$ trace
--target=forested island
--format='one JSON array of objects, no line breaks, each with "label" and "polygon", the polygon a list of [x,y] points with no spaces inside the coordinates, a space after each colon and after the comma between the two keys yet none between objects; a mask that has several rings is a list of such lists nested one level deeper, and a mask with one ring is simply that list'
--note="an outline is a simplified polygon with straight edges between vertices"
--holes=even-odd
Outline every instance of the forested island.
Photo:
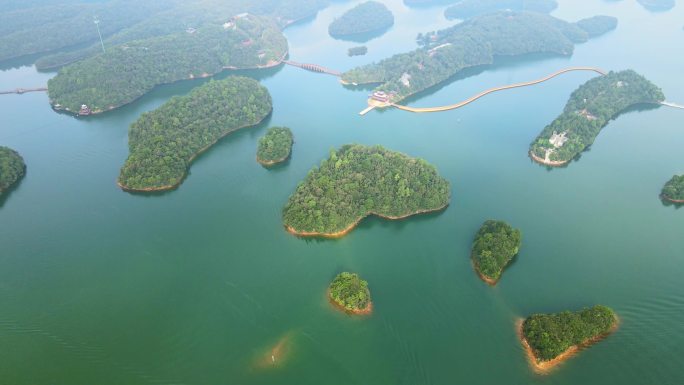
[{"label": "forested island", "polygon": [[684,203],[684,175],[675,175],[671,180],[666,183],[662,190],[661,197],[666,200],[670,202],[679,204]]},{"label": "forested island", "polygon": [[358,5],[346,12],[340,17],[335,19],[329,26],[329,34],[333,37],[342,37],[356,35],[383,30],[390,27],[394,24],[394,17],[392,13],[384,4],[374,1],[368,1]]},{"label": "forested island", "polygon": [[257,156],[257,160],[260,164],[268,166],[276,164],[284,161],[290,156],[293,143],[293,135],[290,129],[286,127],[273,127],[268,130],[265,136],[261,137],[258,142]]},{"label": "forested island", "polygon": [[499,10],[526,11],[549,13],[556,9],[558,5],[555,0],[462,0],[449,7],[445,11],[445,16],[449,19],[464,19]]},{"label": "forested island", "polygon": [[346,145],[336,151],[331,151],[328,159],[321,162],[320,167],[312,169],[290,197],[283,210],[283,219],[286,229],[295,235],[304,236],[339,237],[348,233],[364,218],[370,215],[375,215],[389,219],[400,219],[417,214],[441,210],[449,204],[450,196],[450,186],[448,181],[438,175],[436,168],[421,159],[416,159],[400,153],[384,149],[380,146]]},{"label": "forested island", "polygon": [[573,92],[561,115],[545,128],[531,145],[530,154],[533,160],[548,166],[561,166],[566,164],[593,143],[603,127],[607,125],[610,120],[629,108],[641,104],[657,104],[664,101],[665,97],[659,88],[642,76],[631,70],[616,72],[611,72],[606,75],[588,81]]},{"label": "forested island", "polygon": [[132,102],[158,85],[198,77],[207,77],[227,69],[270,67],[279,64],[287,52],[287,42],[278,27],[272,20],[249,15],[237,17],[225,25],[208,25],[193,31],[183,31],[173,35],[140,40],[111,48],[107,52],[65,67],[48,82],[48,92],[53,109],[78,113],[81,105],[87,105],[93,114],[104,112]]},{"label": "forested island", "polygon": [[656,12],[661,11],[666,11],[672,9],[675,5],[675,0],[637,0],[638,3],[648,10]]},{"label": "forested island", "polygon": [[367,47],[365,46],[358,46],[356,47],[352,47],[348,49],[348,56],[360,56],[365,55],[368,51]]},{"label": "forested island", "polygon": [[330,300],[338,307],[349,313],[356,314],[370,314],[372,310],[372,303],[367,281],[363,280],[355,273],[343,272],[336,276],[329,286],[328,293]]},{"label": "forested island", "polygon": [[26,166],[23,159],[18,152],[8,147],[0,146],[0,196],[7,190],[19,181],[25,174]]},{"label": "forested island", "polygon": [[229,77],[219,81],[211,81],[195,89],[187,95],[174,97],[157,109],[143,114],[138,120],[131,125],[129,132],[129,147],[130,153],[120,173],[118,184],[123,190],[143,192],[167,190],[177,187],[183,180],[190,165],[196,156],[210,147],[227,134],[241,128],[256,125],[269,115],[272,109],[272,101],[267,89],[252,79],[241,77]]},{"label": "forested island", "polygon": [[581,27],[583,23],[569,23],[544,14],[532,12],[511,12],[505,11],[475,17],[448,29],[421,35],[417,39],[422,47],[409,53],[399,54],[376,63],[355,68],[342,74],[342,82],[348,84],[381,84],[374,90],[389,95],[389,101],[396,103],[411,95],[443,82],[465,69],[477,66],[494,64],[496,56],[515,56],[536,53],[544,53],[568,56],[572,54],[575,43],[585,42],[591,35]]},{"label": "forested island", "polygon": [[522,323],[519,331],[522,342],[527,351],[529,360],[536,370],[544,371],[549,369],[568,358],[580,349],[598,341],[605,337],[617,328],[618,318],[612,309],[601,305],[575,312],[566,311],[553,314],[535,314],[525,319]]},{"label": "forested island", "polygon": [[482,280],[491,285],[495,285],[499,280],[504,269],[518,252],[520,248],[522,235],[520,230],[514,228],[504,221],[487,220],[480,228],[475,238],[472,248],[471,257],[473,261],[474,268]]}]

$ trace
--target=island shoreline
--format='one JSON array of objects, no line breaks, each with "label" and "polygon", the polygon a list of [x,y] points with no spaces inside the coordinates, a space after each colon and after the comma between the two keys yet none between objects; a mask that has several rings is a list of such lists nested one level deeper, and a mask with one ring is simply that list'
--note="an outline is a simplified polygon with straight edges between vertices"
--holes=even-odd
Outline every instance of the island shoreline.
[{"label": "island shoreline", "polygon": [[373,306],[372,301],[369,301],[366,307],[362,309],[348,309],[338,303],[331,297],[330,293],[330,289],[326,289],[326,297],[328,298],[328,302],[336,309],[344,312],[349,315],[368,315],[372,314]]}]

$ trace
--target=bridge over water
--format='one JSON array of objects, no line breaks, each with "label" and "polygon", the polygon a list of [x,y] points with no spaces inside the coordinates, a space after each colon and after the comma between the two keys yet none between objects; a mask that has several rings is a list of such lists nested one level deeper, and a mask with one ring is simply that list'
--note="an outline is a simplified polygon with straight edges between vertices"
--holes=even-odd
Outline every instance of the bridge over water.
[{"label": "bridge over water", "polygon": [[283,63],[296,67],[319,73],[328,74],[333,76],[340,77],[341,76],[341,72],[330,69],[326,67],[315,64],[305,63],[301,63],[293,61],[287,60],[283,60]]},{"label": "bridge over water", "polygon": [[17,88],[13,90],[4,91],[0,91],[0,95],[5,94],[22,94],[32,92],[44,92],[48,90],[47,88],[43,87],[39,88]]}]

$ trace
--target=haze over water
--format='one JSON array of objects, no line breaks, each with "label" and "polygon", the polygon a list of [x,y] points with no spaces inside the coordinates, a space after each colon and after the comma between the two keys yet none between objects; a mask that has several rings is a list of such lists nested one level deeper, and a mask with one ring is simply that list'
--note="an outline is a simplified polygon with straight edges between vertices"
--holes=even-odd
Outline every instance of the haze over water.
[{"label": "haze over water", "polygon": [[[45,93],[1,96],[0,144],[19,150],[28,165],[27,176],[0,204],[0,384],[482,384],[627,385],[684,384],[684,285],[684,212],[657,199],[662,185],[674,174],[684,173],[684,113],[666,107],[625,113],[603,130],[590,150],[567,168],[550,170],[533,163],[526,155],[530,141],[561,112],[571,92],[594,75],[574,72],[537,86],[490,95],[464,108],[437,114],[411,114],[393,109],[358,117],[369,91],[344,89],[335,78],[286,67],[262,72],[238,72],[260,79],[273,96],[274,112],[267,123],[228,136],[194,163],[189,176],[177,191],[151,196],[123,193],[114,183],[127,154],[127,128],[142,112],[154,109],[173,96],[185,94],[203,81],[188,81],[160,87],[131,105],[100,116],[78,119],[51,111]],[[332,149],[348,143],[377,144],[430,161],[452,185],[452,201],[447,211],[394,222],[369,218],[342,240],[301,240],[283,231],[280,210],[297,185]],[[684,104],[683,3],[668,12],[651,13],[634,1],[562,0],[553,15],[569,22],[603,13],[620,19],[617,30],[578,46],[571,58],[529,58],[506,62],[464,79],[446,84],[409,101],[414,107],[452,104],[493,86],[532,80],[569,66],[594,66],[607,70],[634,69],[662,88],[668,100]],[[344,70],[414,48],[415,34],[453,25],[443,17],[444,7],[408,8],[399,0],[384,1],[395,14],[395,25],[386,34],[367,43],[369,55],[349,59],[345,51],[356,43],[334,40],[327,35],[327,25],[355,3],[334,3],[315,18],[286,29],[292,60]],[[577,309],[599,303],[612,307],[621,318],[620,330],[543,377],[530,370],[514,329],[515,320],[533,313]],[[523,230],[523,249],[495,288],[487,287],[473,272],[469,256],[472,239],[483,220],[502,219]],[[354,318],[333,310],[324,296],[328,284],[339,271],[356,271],[370,283],[375,312],[369,317]],[[291,161],[268,171],[255,162],[256,141],[272,125],[290,126],[296,138]],[[53,74],[38,73],[31,67],[5,68],[0,74],[0,89],[44,85]],[[263,364],[275,353],[278,365]]]}]

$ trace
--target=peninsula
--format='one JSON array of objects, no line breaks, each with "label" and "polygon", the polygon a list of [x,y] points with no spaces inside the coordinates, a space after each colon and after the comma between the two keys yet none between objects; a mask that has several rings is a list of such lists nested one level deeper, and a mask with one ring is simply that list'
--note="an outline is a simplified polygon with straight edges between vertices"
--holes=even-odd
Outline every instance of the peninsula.
[{"label": "peninsula", "polygon": [[241,15],[224,24],[209,25],[195,30],[182,31],[172,35],[135,41],[110,48],[107,52],[62,68],[58,75],[48,81],[48,93],[53,109],[82,114],[95,114],[114,109],[131,102],[148,92],[158,85],[199,77],[208,77],[225,69],[260,68],[278,65],[287,53],[287,42],[275,22],[270,19],[247,15]]},{"label": "peninsula", "polygon": [[462,0],[449,7],[445,11],[445,17],[449,19],[465,19],[491,12],[501,10],[524,11],[528,11],[544,13],[550,13],[559,6],[555,0]]},{"label": "peninsula", "polygon": [[379,95],[369,101],[377,107],[387,107],[417,93],[445,81],[464,70],[473,67],[493,64],[496,57],[504,56],[509,57],[535,53],[541,53],[568,56],[573,53],[575,43],[586,42],[591,34],[582,28],[587,23],[569,23],[541,13],[504,11],[475,17],[445,30],[419,35],[420,48],[410,52],[396,55],[376,63],[355,68],[342,74],[341,81],[346,84],[379,84],[372,95]]},{"label": "peninsula", "polygon": [[319,167],[310,171],[305,179],[290,197],[283,210],[284,227],[291,233],[299,236],[338,237],[346,235],[364,218],[370,215],[375,215],[388,219],[401,219],[417,214],[443,210],[450,202],[450,186],[448,181],[438,175],[436,168],[421,159],[416,159],[400,153],[388,150],[380,146],[346,145],[336,151],[331,151],[328,159],[323,161]]},{"label": "peninsula", "polygon": [[329,286],[328,295],[332,303],[346,312],[352,314],[370,314],[372,310],[372,303],[367,281],[363,280],[355,273],[343,272],[336,276]]},{"label": "peninsula", "polygon": [[671,180],[666,183],[662,190],[661,197],[666,200],[670,202],[680,204],[684,204],[684,175],[675,175]]},{"label": "peninsula", "polygon": [[293,135],[290,129],[286,127],[273,127],[268,130],[265,136],[261,137],[258,142],[257,157],[257,161],[263,165],[268,166],[283,162],[290,156],[293,143]]},{"label": "peninsula", "polygon": [[394,24],[394,17],[391,11],[382,3],[375,1],[369,1],[360,4],[349,10],[340,17],[335,19],[329,26],[329,35],[336,38],[351,36],[380,31],[390,27]]},{"label": "peninsula", "polygon": [[230,77],[219,81],[211,81],[195,89],[187,95],[174,97],[157,109],[143,114],[138,120],[131,125],[129,132],[129,155],[121,170],[117,185],[127,191],[149,192],[174,189],[182,182],[190,165],[197,155],[209,148],[224,136],[238,129],[256,125],[269,115],[272,109],[272,101],[267,89],[252,79],[241,77]]},{"label": "peninsula", "polygon": [[612,309],[601,305],[575,312],[565,311],[553,314],[535,314],[522,321],[519,326],[519,336],[526,351],[530,363],[537,372],[545,372],[569,358],[581,349],[601,340],[615,330],[618,325],[618,318]]},{"label": "peninsula", "polygon": [[487,220],[481,227],[476,236],[472,248],[471,256],[475,270],[483,281],[493,286],[498,282],[504,269],[518,252],[521,245],[521,232],[503,221]]},{"label": "peninsula", "polygon": [[17,151],[0,145],[0,196],[11,187],[17,183],[25,174],[26,166],[23,159]]},{"label": "peninsula", "polygon": [[660,104],[665,98],[661,90],[642,76],[631,70],[626,70],[619,72],[611,72],[606,75],[588,81],[573,92],[561,115],[545,128],[530,146],[529,154],[534,161],[549,166],[561,166],[566,164],[592,144],[600,132],[610,121],[629,108],[641,104]]}]

